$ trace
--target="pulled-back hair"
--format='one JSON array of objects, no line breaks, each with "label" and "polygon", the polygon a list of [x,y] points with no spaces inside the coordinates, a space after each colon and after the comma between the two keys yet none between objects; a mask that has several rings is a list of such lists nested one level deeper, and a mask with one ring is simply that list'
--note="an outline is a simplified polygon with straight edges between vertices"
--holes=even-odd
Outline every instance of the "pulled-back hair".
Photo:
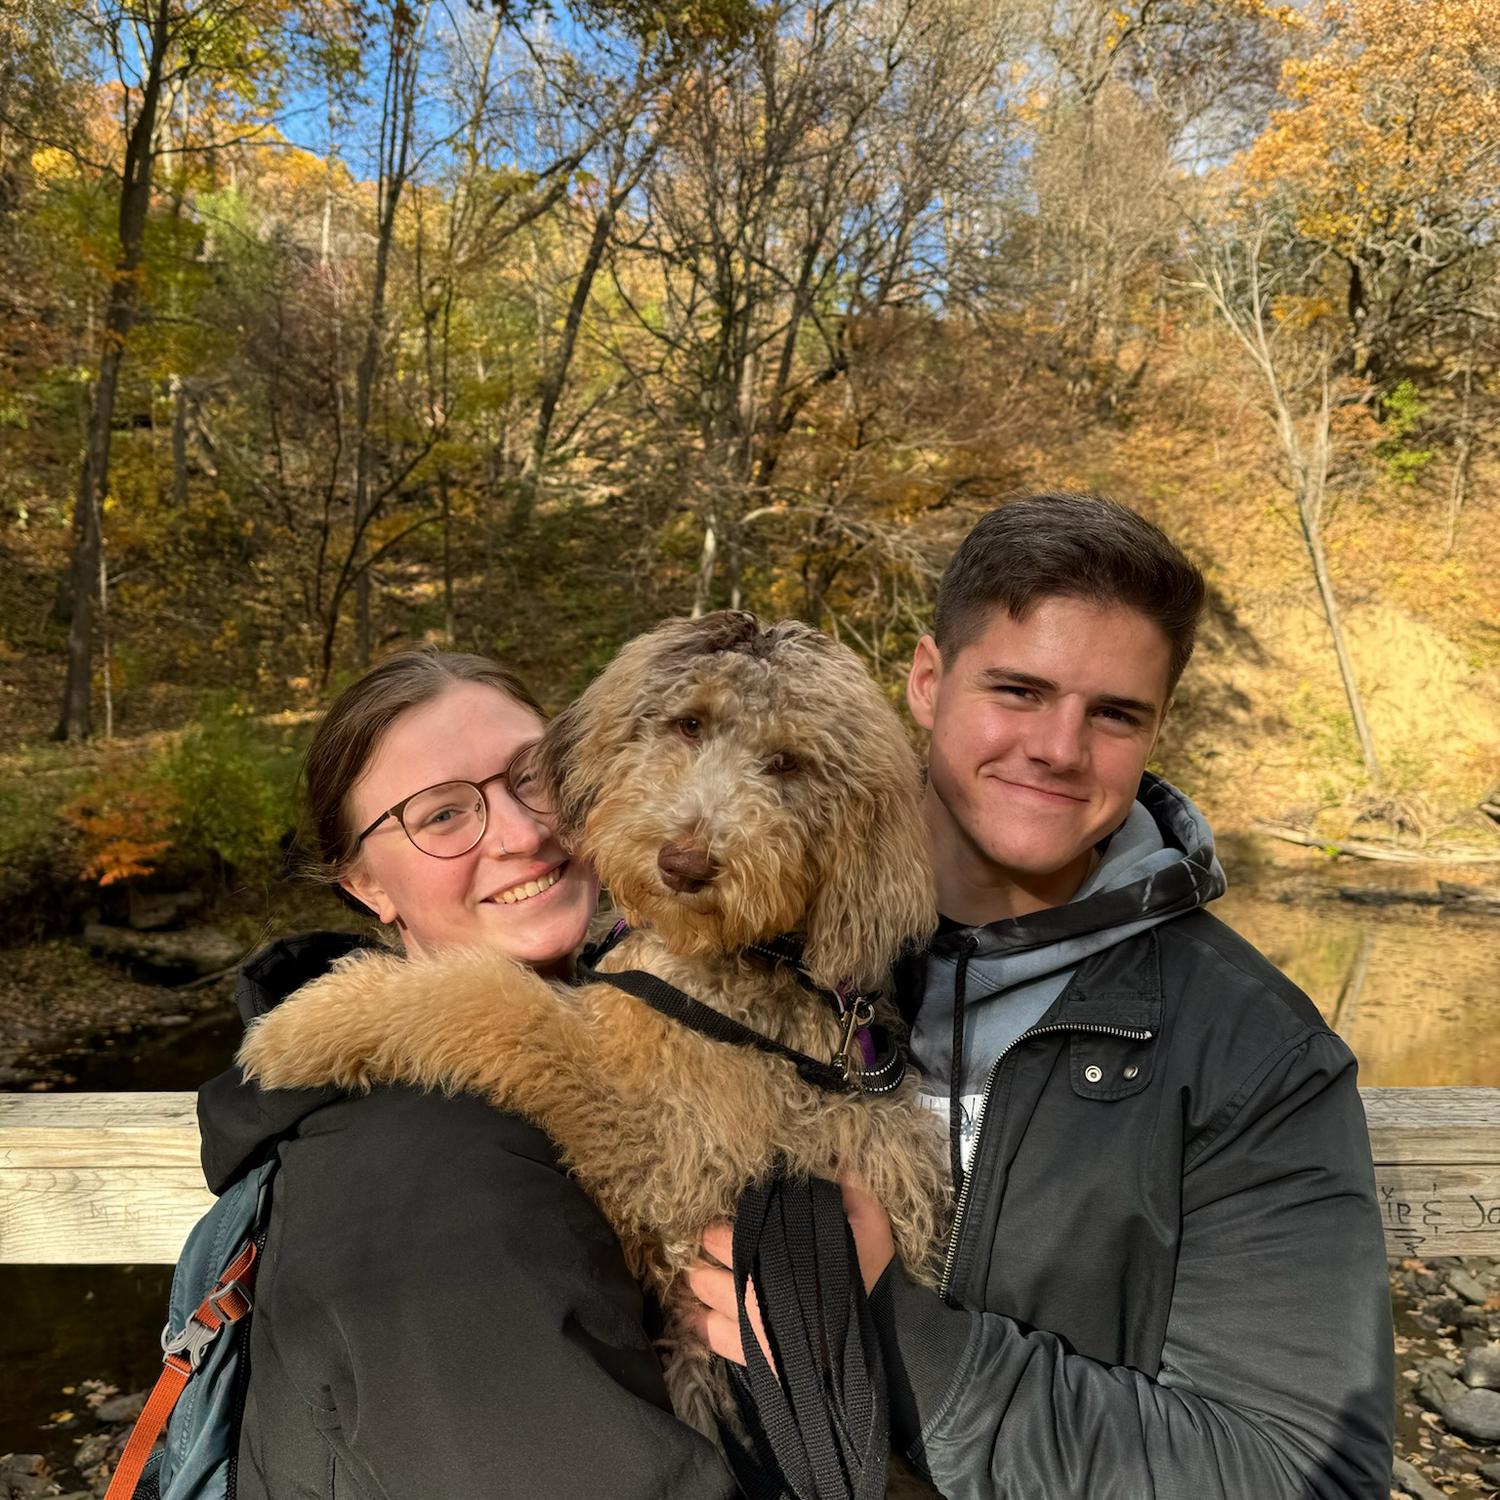
[{"label": "pulled-back hair", "polygon": [[364,772],[384,733],[401,714],[433,699],[455,683],[475,682],[491,686],[543,718],[545,713],[524,683],[509,669],[485,657],[424,647],[394,653],[340,693],[315,731],[304,760],[303,780],[305,872],[312,878],[332,883],[345,876],[357,855],[356,832],[346,814],[348,794]]},{"label": "pulled-back hair", "polygon": [[1023,496],[1002,504],[981,518],[962,542],[944,572],[938,591],[933,634],[941,656],[948,662],[982,633],[990,613],[999,608],[1019,622],[1043,599],[1060,596],[1135,609],[1160,627],[1171,646],[1167,693],[1171,694],[1192,654],[1206,587],[1200,571],[1158,527],[1127,507],[1096,495],[1062,492]]}]

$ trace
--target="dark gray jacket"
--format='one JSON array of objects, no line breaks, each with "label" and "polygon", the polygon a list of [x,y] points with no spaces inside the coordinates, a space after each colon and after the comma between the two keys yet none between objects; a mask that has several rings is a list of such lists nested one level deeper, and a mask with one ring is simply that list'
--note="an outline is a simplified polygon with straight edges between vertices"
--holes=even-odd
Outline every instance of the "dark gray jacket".
[{"label": "dark gray jacket", "polygon": [[[1392,1336],[1384,1247],[1354,1059],[1304,995],[1250,946],[1194,905],[1212,864],[1177,794],[1148,778],[1141,799],[1186,859],[1128,889],[1102,892],[1103,913],[1087,901],[980,929],[953,929],[937,939],[937,960],[1024,951],[1108,920],[1138,929],[1081,962],[1051,1005],[999,1058],[987,1058],[973,1164],[964,1181],[941,1296],[889,1271],[872,1298],[890,1379],[895,1439],[951,1500],[996,1496],[1136,1500],[1276,1500],[1280,1497],[1382,1497],[1388,1493],[1393,1425]],[[922,964],[904,982],[912,1010],[935,1002]],[[1137,920],[1159,901],[1179,913],[1142,931]]]},{"label": "dark gray jacket", "polygon": [[[657,1359],[644,1327],[641,1291],[628,1274],[618,1243],[594,1205],[567,1176],[542,1132],[478,1099],[389,1086],[355,1098],[329,1090],[263,1092],[230,1071],[199,1093],[205,1174],[215,1190],[270,1151],[281,1153],[251,1326],[250,1373],[235,1492],[241,1500],[563,1500],[595,1495],[630,1500],[724,1500],[737,1493],[714,1447],[671,1415]],[[274,945],[245,968],[239,998],[246,1019],[267,1009],[351,946],[342,935],[319,934]]]}]

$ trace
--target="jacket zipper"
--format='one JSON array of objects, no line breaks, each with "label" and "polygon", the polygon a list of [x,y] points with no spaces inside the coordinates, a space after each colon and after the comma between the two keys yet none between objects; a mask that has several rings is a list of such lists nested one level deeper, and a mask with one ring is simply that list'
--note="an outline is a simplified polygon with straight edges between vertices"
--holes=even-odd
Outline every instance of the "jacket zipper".
[{"label": "jacket zipper", "polygon": [[1032,1029],[1013,1039],[996,1057],[988,1074],[975,1122],[969,1170],[964,1173],[939,1286],[939,1295],[948,1300],[961,1230],[980,1156],[981,1135],[994,1085],[1001,1065],[1009,1052],[1022,1043],[1050,1033],[1096,1033],[1138,1041],[1150,1040],[1154,1033],[1149,1030],[1136,1030],[1089,1023],[1059,1023]]},{"label": "jacket zipper", "polygon": [[[231,1430],[234,1447],[227,1461],[225,1500],[237,1500],[238,1454],[245,1407],[248,1393],[250,1318],[246,1318],[244,1328],[232,1330],[236,1336],[245,1339],[245,1347],[240,1352],[239,1361],[236,1369]],[[268,1224],[261,1227],[255,1237],[257,1268],[268,1236]],[[250,1312],[253,1318],[253,1303]]]}]

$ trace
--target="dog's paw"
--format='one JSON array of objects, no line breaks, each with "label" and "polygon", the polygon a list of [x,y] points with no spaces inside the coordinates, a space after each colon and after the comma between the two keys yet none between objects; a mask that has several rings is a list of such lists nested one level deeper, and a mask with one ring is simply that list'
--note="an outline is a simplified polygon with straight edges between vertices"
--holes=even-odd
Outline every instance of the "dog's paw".
[{"label": "dog's paw", "polygon": [[382,1076],[382,1053],[388,1066],[392,1011],[406,964],[401,959],[366,956],[334,968],[331,972],[306,986],[249,1027],[237,1057],[244,1076],[266,1089],[285,1089],[331,1085],[350,1090],[366,1090]]}]

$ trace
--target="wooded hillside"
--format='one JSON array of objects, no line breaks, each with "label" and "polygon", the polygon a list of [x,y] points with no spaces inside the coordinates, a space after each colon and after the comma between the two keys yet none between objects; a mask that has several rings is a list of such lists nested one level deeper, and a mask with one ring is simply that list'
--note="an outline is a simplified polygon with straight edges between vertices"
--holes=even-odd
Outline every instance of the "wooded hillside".
[{"label": "wooded hillside", "polygon": [[1410,841],[1485,841],[1495,826],[1478,808],[1500,777],[1500,573],[1493,562],[1500,403],[1500,0],[1336,0],[1296,7],[1245,0],[580,0],[468,8],[395,0],[5,0],[0,6],[0,737],[18,745],[180,728],[229,699],[246,712],[305,708],[390,644],[427,638],[503,655],[559,704],[629,635],[667,613],[736,605],[808,618],[850,641],[894,687],[923,627],[941,563],[977,513],[1018,489],[1082,486],[1137,505],[1175,533],[1210,574],[1214,615],[1164,750],[1165,767],[1225,823],[1283,817],[1340,837],[1357,824]]}]

